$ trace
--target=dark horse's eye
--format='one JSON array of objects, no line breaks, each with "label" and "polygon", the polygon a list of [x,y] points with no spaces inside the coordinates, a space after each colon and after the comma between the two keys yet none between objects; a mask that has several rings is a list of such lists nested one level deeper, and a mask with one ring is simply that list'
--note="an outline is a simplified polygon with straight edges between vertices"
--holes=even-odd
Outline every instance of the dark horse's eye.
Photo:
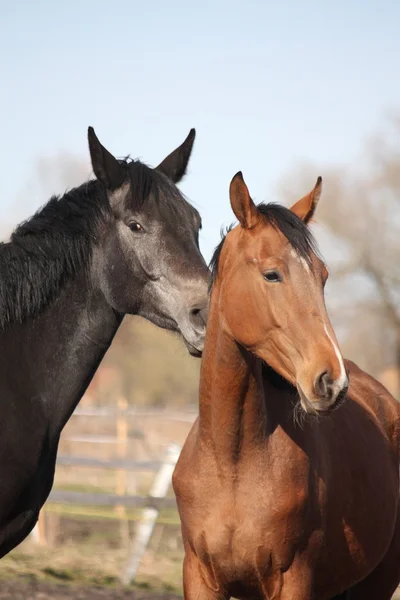
[{"label": "dark horse's eye", "polygon": [[134,232],[143,232],[144,230],[142,226],[137,222],[134,222],[134,221],[130,223],[129,224],[130,229]]},{"label": "dark horse's eye", "polygon": [[264,272],[263,276],[266,281],[273,283],[281,282],[282,281],[282,277],[280,273],[277,271],[269,271],[265,273]]}]

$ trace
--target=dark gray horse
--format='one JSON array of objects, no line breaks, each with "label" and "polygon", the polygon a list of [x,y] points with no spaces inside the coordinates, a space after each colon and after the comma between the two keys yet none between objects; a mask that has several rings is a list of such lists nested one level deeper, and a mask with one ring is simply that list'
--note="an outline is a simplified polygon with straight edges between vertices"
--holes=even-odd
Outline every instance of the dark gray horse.
[{"label": "dark gray horse", "polygon": [[125,314],[141,315],[157,325],[180,333],[192,355],[200,355],[203,347],[207,306],[208,270],[199,250],[198,237],[201,222],[199,214],[184,198],[175,185],[185,174],[195,136],[193,129],[184,143],[167,157],[155,170],[137,161],[117,160],[104,148],[90,127],[89,145],[93,169],[97,178],[59,197],[54,197],[32,218],[18,227],[8,243],[0,244],[0,388],[1,392],[0,425],[0,556],[6,554],[26,537],[33,527],[52,486],[60,433],[80,400],[110,344]]}]

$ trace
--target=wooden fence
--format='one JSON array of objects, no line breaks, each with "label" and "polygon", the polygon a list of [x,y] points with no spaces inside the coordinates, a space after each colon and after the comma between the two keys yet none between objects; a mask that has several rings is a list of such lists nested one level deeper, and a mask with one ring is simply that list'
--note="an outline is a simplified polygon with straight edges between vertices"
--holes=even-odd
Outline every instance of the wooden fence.
[{"label": "wooden fence", "polygon": [[[61,454],[57,457],[57,466],[110,469],[116,472],[115,493],[102,493],[70,491],[59,489],[53,489],[48,499],[48,504],[88,506],[99,507],[114,507],[118,517],[122,520],[126,518],[126,509],[141,509],[135,529],[135,534],[130,543],[131,548],[128,562],[121,575],[121,581],[126,584],[134,578],[150,539],[161,508],[176,508],[175,498],[166,498],[170,486],[172,474],[180,452],[180,447],[174,443],[169,444],[164,455],[158,460],[134,460],[127,456],[127,450],[129,438],[128,420],[135,416],[161,416],[166,419],[193,422],[196,416],[196,412],[182,413],[151,410],[140,410],[128,407],[125,399],[120,399],[115,407],[98,408],[94,407],[77,408],[74,416],[116,418],[116,436],[103,436],[77,435],[67,438],[70,442],[109,443],[116,445],[116,456],[105,460],[89,456],[80,456]],[[126,494],[126,478],[128,472],[149,472],[155,474],[147,496]],[[32,534],[37,543],[46,544],[46,534],[44,524],[43,510]]]}]

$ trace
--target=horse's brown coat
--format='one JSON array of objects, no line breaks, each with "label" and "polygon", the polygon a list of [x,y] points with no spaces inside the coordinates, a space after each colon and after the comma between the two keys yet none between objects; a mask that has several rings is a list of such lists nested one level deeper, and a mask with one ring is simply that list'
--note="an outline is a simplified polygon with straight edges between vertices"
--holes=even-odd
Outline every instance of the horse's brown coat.
[{"label": "horse's brown coat", "polygon": [[[340,398],[339,391],[333,401],[315,393],[315,380],[321,372],[328,372],[333,382],[340,376],[340,361],[334,347],[336,340],[324,308],[323,289],[326,271],[322,261],[312,254],[312,268],[306,268],[294,253],[287,239],[260,214],[256,213],[241,176],[231,187],[231,203],[241,224],[228,234],[221,252],[218,276],[213,286],[201,374],[199,416],[184,447],[173,480],[180,513],[186,553],[184,564],[185,600],[214,600],[232,597],[289,600],[326,600],[351,588],[349,599],[389,600],[400,578],[399,473],[400,414],[398,405],[384,387],[348,360],[344,365],[351,381],[346,401],[338,410],[331,412]],[[295,405],[298,399],[292,387],[278,378],[277,373],[293,384],[308,392],[303,405],[310,413],[330,413],[324,417],[308,416]],[[302,198],[300,218],[309,219],[316,205],[315,189],[307,202]],[[283,282],[271,284],[262,280],[262,271],[273,268],[283,272]]]}]

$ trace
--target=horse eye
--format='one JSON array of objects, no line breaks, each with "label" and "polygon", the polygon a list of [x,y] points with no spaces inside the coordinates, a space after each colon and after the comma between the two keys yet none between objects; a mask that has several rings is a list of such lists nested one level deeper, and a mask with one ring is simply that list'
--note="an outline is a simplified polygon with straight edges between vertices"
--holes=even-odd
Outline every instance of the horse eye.
[{"label": "horse eye", "polygon": [[264,272],[263,276],[266,281],[273,283],[281,282],[282,281],[282,277],[280,273],[277,271],[269,271],[265,273]]},{"label": "horse eye", "polygon": [[144,230],[142,226],[137,222],[133,222],[129,223],[129,228],[134,232],[144,232]]}]

